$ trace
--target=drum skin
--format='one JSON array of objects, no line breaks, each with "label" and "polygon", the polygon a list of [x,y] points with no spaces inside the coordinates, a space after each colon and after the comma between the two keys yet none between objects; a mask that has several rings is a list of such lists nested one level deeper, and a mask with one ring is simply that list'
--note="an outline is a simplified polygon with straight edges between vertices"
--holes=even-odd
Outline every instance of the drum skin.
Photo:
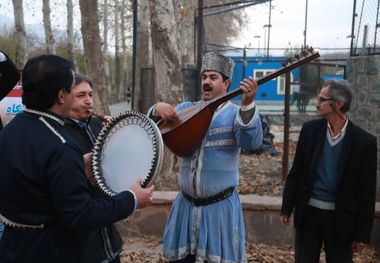
[{"label": "drum skin", "polygon": [[122,191],[129,190],[134,183],[139,179],[143,180],[142,187],[146,187],[152,184],[161,167],[163,154],[163,143],[160,131],[155,123],[145,115],[134,111],[126,111],[116,116],[109,121],[103,127],[98,136],[93,149],[92,162],[92,169],[97,182],[98,187],[107,194],[112,196]]}]

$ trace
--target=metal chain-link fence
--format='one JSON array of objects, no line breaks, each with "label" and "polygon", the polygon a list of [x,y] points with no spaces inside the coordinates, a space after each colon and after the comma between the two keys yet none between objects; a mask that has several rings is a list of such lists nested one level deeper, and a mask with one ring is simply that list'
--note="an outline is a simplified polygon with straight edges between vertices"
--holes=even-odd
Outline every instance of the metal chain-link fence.
[{"label": "metal chain-link fence", "polygon": [[379,26],[380,28],[379,19],[379,8],[380,0],[354,0],[353,23],[353,27],[352,34],[349,36],[352,38],[351,43],[351,56],[359,55],[364,54],[380,54],[379,41]]}]

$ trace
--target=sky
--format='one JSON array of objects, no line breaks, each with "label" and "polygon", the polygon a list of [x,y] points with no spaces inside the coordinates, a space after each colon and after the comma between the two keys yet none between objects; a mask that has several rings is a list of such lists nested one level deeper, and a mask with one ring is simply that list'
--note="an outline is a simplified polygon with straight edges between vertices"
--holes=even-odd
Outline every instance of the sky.
[{"label": "sky", "polygon": [[[306,44],[320,49],[335,48],[349,49],[351,40],[353,4],[353,0],[273,0],[272,5],[270,39],[270,48],[300,48],[303,44],[305,40],[304,36],[306,8],[306,2],[308,2],[306,36]],[[241,33],[238,38],[232,40],[232,46],[243,47],[260,48],[264,54],[264,47],[267,47],[268,32],[264,25],[269,25],[269,3],[249,7],[244,10],[248,18],[249,23],[246,27],[242,28]],[[25,24],[39,24],[42,28],[42,0],[24,0]],[[65,0],[50,0],[52,12],[52,26],[58,29],[65,30],[66,26],[66,11]],[[364,12],[362,20],[362,25],[369,21],[370,26],[376,20],[377,0],[365,0],[365,6],[366,10],[373,10]],[[7,16],[12,18],[13,12],[12,0],[0,0],[0,16]],[[80,17],[78,0],[74,0],[74,17]],[[78,31],[80,28],[80,22],[77,18],[74,26]],[[371,27],[369,30],[369,38],[372,39],[374,35],[374,31]],[[364,0],[357,0],[359,7]],[[362,35],[362,32],[355,31],[355,34]],[[207,0],[205,0],[203,5],[207,5]],[[0,22],[0,28],[2,28],[1,21]],[[357,10],[360,16],[360,11]]]},{"label": "sky", "polygon": [[[351,0],[308,0],[308,5],[306,35],[306,44],[318,48],[349,48],[350,44],[350,39],[346,37],[351,34],[352,16],[353,4]],[[306,7],[306,0],[272,0],[270,40],[270,48],[301,47],[304,42],[304,38]],[[260,47],[266,46],[268,33],[264,25],[269,25],[269,3],[249,7],[246,11],[249,15],[249,27],[242,32],[243,37],[233,42],[238,46],[250,45],[257,48],[260,40]]]},{"label": "sky", "polygon": [[[37,23],[42,23],[42,0],[23,0],[24,14],[24,19],[26,24]],[[51,16],[52,23],[55,27],[62,28],[62,29],[66,27],[66,0],[50,0]],[[13,17],[13,7],[12,0],[0,0],[0,15],[4,15]],[[78,4],[78,0],[73,0],[74,4],[74,16],[80,16],[79,6]]]},{"label": "sky", "polygon": [[[37,35],[43,34],[42,13],[42,0],[23,0],[24,14],[24,21],[27,27],[28,32],[30,30]],[[50,0],[51,18],[52,28],[60,30],[66,30],[67,20],[67,13],[66,0]],[[5,17],[10,18],[10,21],[13,25],[13,7],[12,0],[0,0],[0,15],[3,19]],[[79,7],[78,0],[73,0],[74,8],[74,17],[80,17],[80,12]],[[76,30],[80,30],[80,19],[74,19],[74,27]],[[0,19],[0,28],[4,27],[1,25],[2,21]]]}]

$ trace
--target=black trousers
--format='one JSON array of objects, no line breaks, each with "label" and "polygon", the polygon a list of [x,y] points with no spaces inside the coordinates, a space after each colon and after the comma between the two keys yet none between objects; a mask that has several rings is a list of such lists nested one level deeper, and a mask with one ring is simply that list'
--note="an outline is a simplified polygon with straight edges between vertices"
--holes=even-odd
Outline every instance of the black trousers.
[{"label": "black trousers", "polygon": [[306,209],[303,220],[296,230],[295,247],[295,263],[319,263],[320,253],[323,244],[326,256],[326,263],[352,263],[353,254],[352,250],[351,243],[343,243],[338,239],[335,216],[335,211],[324,210],[308,206]]},{"label": "black trousers", "polygon": [[[187,255],[187,257],[183,259],[176,261],[170,261],[170,263],[195,263],[196,259],[196,256],[194,255]],[[207,263],[207,261],[203,261],[206,263]]]}]

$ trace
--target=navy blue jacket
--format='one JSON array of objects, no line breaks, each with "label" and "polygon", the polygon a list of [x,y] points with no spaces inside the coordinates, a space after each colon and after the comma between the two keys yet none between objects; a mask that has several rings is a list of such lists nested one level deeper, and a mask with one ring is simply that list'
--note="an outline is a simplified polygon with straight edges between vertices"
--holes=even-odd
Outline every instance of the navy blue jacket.
[{"label": "navy blue jacket", "polygon": [[7,219],[19,224],[37,225],[42,224],[46,225],[41,229],[20,228],[6,225],[3,237],[0,243],[0,263],[14,262],[20,263],[25,262],[85,262],[84,253],[89,231],[125,218],[133,212],[135,204],[133,195],[129,192],[122,192],[114,197],[92,200],[88,184],[84,175],[84,164],[81,150],[63,127],[63,121],[57,120],[29,113],[19,113],[0,133],[0,148],[3,154],[0,155],[0,214]]},{"label": "navy blue jacket", "polygon": [[[115,226],[112,224],[107,226],[106,226],[90,231],[89,235],[89,239],[85,253],[86,260],[92,263],[105,262],[109,262],[117,258],[122,250],[123,243],[122,239]],[[82,152],[84,154],[91,152],[94,143],[87,133],[85,129],[72,119],[65,119],[65,127],[69,134],[74,138]],[[102,121],[97,118],[91,117],[86,124],[92,132],[93,136],[97,137],[102,127]],[[93,199],[104,198],[106,195],[99,187],[90,187],[90,192]]]}]

